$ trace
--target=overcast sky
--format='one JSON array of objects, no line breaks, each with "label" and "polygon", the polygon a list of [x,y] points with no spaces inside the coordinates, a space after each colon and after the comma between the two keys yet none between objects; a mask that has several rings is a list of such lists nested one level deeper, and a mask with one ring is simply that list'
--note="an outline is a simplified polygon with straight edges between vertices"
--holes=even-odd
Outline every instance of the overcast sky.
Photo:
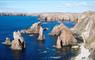
[{"label": "overcast sky", "polygon": [[0,0],[0,11],[13,12],[11,11],[16,12],[33,12],[31,13],[38,12],[81,12],[91,10],[91,11],[95,11],[95,0]]}]

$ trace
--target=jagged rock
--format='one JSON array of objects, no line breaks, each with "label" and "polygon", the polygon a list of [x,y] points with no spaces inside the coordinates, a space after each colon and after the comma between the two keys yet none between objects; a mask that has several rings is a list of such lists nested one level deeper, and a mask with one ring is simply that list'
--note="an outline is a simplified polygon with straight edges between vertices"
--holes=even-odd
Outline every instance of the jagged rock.
[{"label": "jagged rock", "polygon": [[[54,27],[51,33],[49,34],[54,35],[58,35],[58,36],[56,44],[56,48],[62,48],[59,46],[63,45],[64,46],[68,45],[72,45],[76,43],[77,42],[73,35],[73,33],[69,30],[71,29],[69,29],[65,26],[64,25],[62,22],[60,25]],[[61,45],[61,43],[62,43],[62,44]]]},{"label": "jagged rock", "polygon": [[23,37],[22,37],[20,32],[19,31],[17,32],[13,32],[14,41],[13,39],[11,47],[13,50],[23,50],[21,49],[25,48],[25,43]]},{"label": "jagged rock", "polygon": [[60,35],[59,36],[61,41],[62,39],[62,44],[63,46],[68,45],[72,45],[77,42],[72,33],[66,26],[62,25],[61,24],[61,28],[64,30],[62,30]]},{"label": "jagged rock", "polygon": [[34,34],[38,34],[40,29],[41,23],[42,22],[38,22],[33,24],[31,24],[33,25],[29,28],[25,30],[22,30],[19,32],[23,33]]},{"label": "jagged rock", "polygon": [[20,39],[22,43],[24,40],[20,32],[21,31],[16,31],[18,32],[13,32],[13,36],[14,40],[16,40]]},{"label": "jagged rock", "polygon": [[36,22],[38,23],[34,23],[30,28],[30,29],[25,30],[27,31],[22,30],[21,32],[25,32],[31,34],[38,34],[38,40],[44,40],[45,38],[44,34],[43,33],[44,30],[48,30],[48,28],[42,28],[41,23],[42,22]]},{"label": "jagged rock", "polygon": [[48,34],[54,36],[54,35],[58,35],[60,32],[61,31],[63,30],[62,26],[63,28],[63,24],[59,24],[61,25],[57,25],[54,27],[53,28],[51,32]]}]

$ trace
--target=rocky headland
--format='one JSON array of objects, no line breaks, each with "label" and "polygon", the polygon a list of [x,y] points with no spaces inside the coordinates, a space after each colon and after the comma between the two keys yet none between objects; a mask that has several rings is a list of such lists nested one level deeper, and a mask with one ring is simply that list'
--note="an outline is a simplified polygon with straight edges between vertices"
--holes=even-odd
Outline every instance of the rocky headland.
[{"label": "rocky headland", "polygon": [[[41,20],[48,21],[61,21],[61,22],[65,20],[69,21],[73,21],[77,22],[75,26],[74,27],[70,29],[66,28],[61,28],[65,26],[63,24],[60,28],[60,25],[53,28],[53,29],[50,34],[53,35],[57,35],[57,43],[56,43],[58,48],[62,48],[59,46],[61,42],[62,43],[70,44],[69,42],[71,41],[71,44],[74,39],[78,40],[76,41],[78,42],[79,40],[83,40],[83,41],[82,43],[76,43],[79,44],[80,48],[80,53],[72,59],[75,60],[95,60],[95,56],[94,58],[95,54],[95,12],[89,11],[88,12],[78,13],[63,13],[59,12],[55,13],[41,13],[25,14],[12,14],[14,13],[10,14],[10,13],[8,14],[4,13],[6,14],[2,14],[0,13],[1,16],[12,16],[10,15],[14,16],[12,15],[21,16],[39,16],[38,20],[39,18],[40,22]],[[32,30],[34,29],[33,25],[31,28],[26,30],[22,30],[22,32],[32,33],[36,32],[36,30]],[[40,25],[39,30],[37,27],[37,31],[38,30],[40,31],[36,33],[39,33],[40,36],[43,37],[43,30]],[[85,50],[85,53],[88,53],[86,54],[84,54],[84,53]],[[33,29],[31,30],[32,27]],[[36,26],[35,24],[34,26]]]}]

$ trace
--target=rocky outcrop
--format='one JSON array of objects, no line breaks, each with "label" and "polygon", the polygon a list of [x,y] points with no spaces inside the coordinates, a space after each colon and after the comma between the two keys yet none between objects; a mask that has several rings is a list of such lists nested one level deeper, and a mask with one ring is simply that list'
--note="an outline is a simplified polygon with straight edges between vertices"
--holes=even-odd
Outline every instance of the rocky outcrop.
[{"label": "rocky outcrop", "polygon": [[31,24],[33,25],[29,28],[25,30],[19,31],[22,33],[34,34],[38,34],[38,40],[44,40],[45,38],[43,31],[48,29],[46,28],[42,28],[41,23],[42,22],[38,22],[33,24]]},{"label": "rocky outcrop", "polygon": [[31,24],[33,25],[29,28],[25,30],[21,30],[20,32],[22,33],[26,33],[30,34],[39,33],[40,28],[39,24],[40,26],[41,22],[36,22],[38,23]]},{"label": "rocky outcrop", "polygon": [[84,43],[90,43],[92,40],[93,42],[93,40],[95,37],[95,31],[94,33],[95,29],[95,14],[88,13],[90,14],[86,14],[84,18],[82,18],[82,21],[76,25],[73,29],[75,32],[75,33],[79,33],[82,37],[84,41]]},{"label": "rocky outcrop", "polygon": [[13,32],[14,41],[13,39],[11,47],[13,50],[23,50],[21,49],[25,48],[25,43],[23,37],[22,37],[20,32],[19,31],[17,32]]},{"label": "rocky outcrop", "polygon": [[[53,28],[52,32],[50,33],[51,35],[58,35],[57,42],[56,42],[56,48],[62,48],[62,46],[73,45],[77,42],[76,39],[74,38],[73,33],[70,31],[70,29],[69,29],[66,26],[65,27],[63,23],[60,24],[61,24]],[[61,46],[61,45],[63,45]]]}]

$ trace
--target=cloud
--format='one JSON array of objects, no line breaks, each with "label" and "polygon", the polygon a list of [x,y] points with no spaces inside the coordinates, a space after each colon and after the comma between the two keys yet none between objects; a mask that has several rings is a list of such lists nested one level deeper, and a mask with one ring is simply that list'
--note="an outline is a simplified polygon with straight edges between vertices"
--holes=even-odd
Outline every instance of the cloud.
[{"label": "cloud", "polygon": [[71,3],[67,3],[63,4],[63,6],[68,7],[83,7],[81,6],[85,7],[89,5],[85,2],[73,2]]}]

